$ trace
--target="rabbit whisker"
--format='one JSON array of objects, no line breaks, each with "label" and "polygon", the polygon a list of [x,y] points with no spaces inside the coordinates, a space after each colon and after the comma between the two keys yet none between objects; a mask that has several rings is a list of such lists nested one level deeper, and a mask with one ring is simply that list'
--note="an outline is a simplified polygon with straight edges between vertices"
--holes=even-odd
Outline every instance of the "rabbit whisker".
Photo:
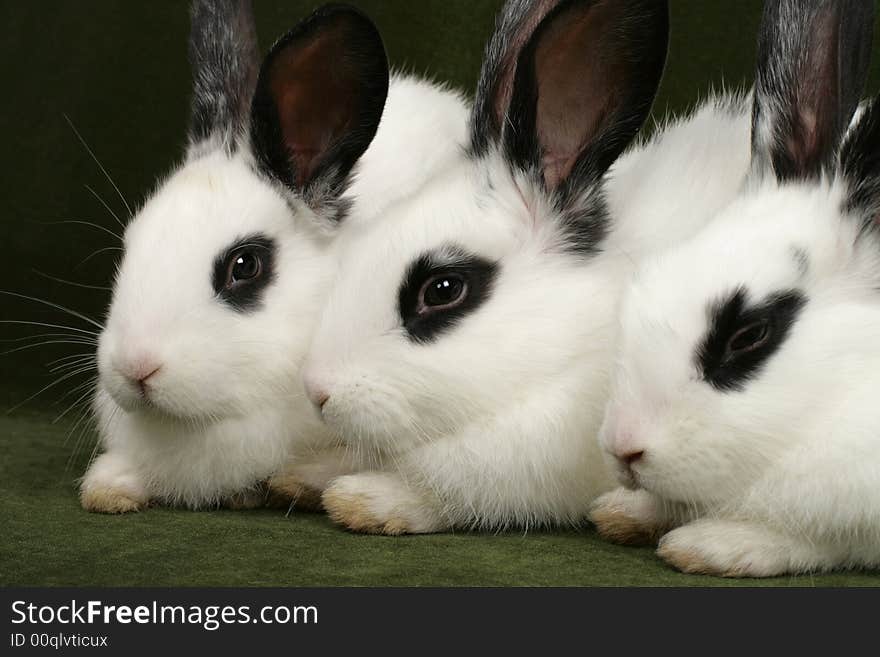
[{"label": "rabbit whisker", "polygon": [[115,232],[99,224],[83,220],[69,219],[65,219],[63,220],[44,222],[35,222],[41,225],[47,225],[51,226],[60,225],[83,225],[97,229],[111,235],[121,242],[123,241],[122,237]]},{"label": "rabbit whisker", "polygon": [[81,288],[105,291],[112,291],[112,287],[86,284],[71,281],[50,275],[36,269],[31,269],[34,273],[42,277],[56,282]]},{"label": "rabbit whisker", "polygon": [[80,333],[83,333],[97,337],[100,333],[80,328],[63,325],[46,323],[33,321],[13,320],[0,320],[0,324],[6,324],[29,325],[51,328],[66,329]]},{"label": "rabbit whisker", "polygon": [[32,400],[44,392],[69,379],[92,368],[87,368],[82,370],[78,370],[65,374],[42,388],[25,399],[7,410],[6,413],[10,414],[28,402]]},{"label": "rabbit whisker", "polygon": [[87,184],[83,186],[104,206],[114,219],[115,219],[117,223],[124,231],[126,227],[125,225],[116,213],[107,203],[90,185]]},{"label": "rabbit whisker", "polygon": [[4,290],[0,290],[0,294],[3,294],[39,303],[62,311],[89,323],[96,327],[100,330],[104,329],[103,325],[99,323],[95,320],[83,314],[52,302],[38,298],[22,294]]},{"label": "rabbit whisker", "polygon": [[133,213],[130,206],[118,187],[92,150],[88,145],[67,114],[63,113],[63,117],[82,145],[110,183],[123,203],[130,217]]},{"label": "rabbit whisker", "polygon": [[122,247],[113,246],[109,246],[98,249],[94,251],[74,266],[74,270],[80,267],[92,258],[97,255],[104,252],[111,251],[125,251]]}]

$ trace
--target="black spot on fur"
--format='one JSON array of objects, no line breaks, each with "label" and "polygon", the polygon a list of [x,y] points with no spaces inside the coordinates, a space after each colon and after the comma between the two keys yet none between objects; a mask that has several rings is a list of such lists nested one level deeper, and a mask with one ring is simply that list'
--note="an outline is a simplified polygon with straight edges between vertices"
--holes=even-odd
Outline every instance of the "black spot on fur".
[{"label": "black spot on fur", "polygon": [[[402,323],[410,339],[417,343],[430,342],[459,323],[462,319],[478,308],[489,298],[498,270],[497,264],[467,252],[460,248],[452,246],[422,255],[408,267],[401,284],[398,296],[398,308]],[[453,308],[436,310],[424,305],[425,288],[429,281],[442,281],[445,277],[461,281],[466,287],[464,299]]]},{"label": "black spot on fur", "polygon": [[806,300],[802,294],[794,289],[773,294],[758,306],[748,306],[745,289],[740,288],[726,298],[708,307],[709,330],[697,352],[697,363],[704,380],[717,389],[723,391],[738,391],[744,389],[746,383],[757,375],[765,364],[781,347]]},{"label": "black spot on fur", "polygon": [[[274,240],[264,235],[256,234],[238,239],[215,258],[213,267],[212,286],[217,298],[239,312],[252,312],[260,307],[265,289],[275,280],[275,271],[276,245]],[[230,272],[235,260],[243,255],[257,258],[260,264],[260,274],[252,279],[230,282]]]}]

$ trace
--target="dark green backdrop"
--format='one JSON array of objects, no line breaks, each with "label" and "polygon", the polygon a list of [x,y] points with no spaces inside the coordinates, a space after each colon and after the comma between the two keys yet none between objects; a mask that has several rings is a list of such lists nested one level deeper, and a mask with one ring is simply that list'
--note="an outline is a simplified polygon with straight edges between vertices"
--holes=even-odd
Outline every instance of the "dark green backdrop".
[{"label": "dark green backdrop", "polygon": [[[180,584],[549,584],[718,583],[674,573],[655,560],[650,550],[625,549],[602,544],[592,532],[495,536],[464,535],[392,539],[346,535],[319,516],[285,516],[275,513],[196,513],[156,510],[130,517],[110,518],[86,514],[77,507],[74,480],[86,462],[83,449],[69,462],[74,440],[64,441],[71,424],[51,421],[65,406],[52,403],[68,387],[59,387],[0,418],[0,537],[0,584]],[[187,4],[181,1],[60,1],[1,0],[0,9],[0,77],[3,93],[0,128],[4,154],[0,171],[0,289],[47,298],[99,318],[107,304],[107,292],[63,285],[38,276],[33,270],[87,284],[108,286],[118,252],[107,250],[80,264],[93,250],[115,246],[114,237],[82,225],[48,225],[59,220],[91,221],[115,230],[114,220],[84,186],[89,185],[122,217],[124,207],[63,118],[68,115],[132,205],[138,204],[181,154],[188,107],[189,73],[186,62]],[[656,117],[688,107],[713,87],[745,85],[750,81],[760,1],[672,0],[672,40],[666,75],[654,111]],[[468,90],[474,88],[483,44],[492,27],[498,0],[355,0],[380,25],[393,65],[431,74]],[[70,352],[71,346],[50,346],[0,356],[0,408],[9,408],[52,380],[42,363]],[[256,0],[257,21],[263,49],[320,2]],[[59,321],[64,316],[10,297],[0,297],[1,319]],[[782,580],[773,583],[880,583],[870,574]],[[34,331],[0,324],[0,337],[10,341]],[[870,90],[878,89],[878,62],[873,62]]]}]

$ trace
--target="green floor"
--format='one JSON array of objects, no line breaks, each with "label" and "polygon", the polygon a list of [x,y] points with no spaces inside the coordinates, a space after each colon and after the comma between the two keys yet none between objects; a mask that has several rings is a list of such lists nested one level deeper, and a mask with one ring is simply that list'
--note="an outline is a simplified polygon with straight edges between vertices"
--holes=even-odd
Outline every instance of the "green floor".
[{"label": "green floor", "polygon": [[0,418],[0,528],[0,585],[208,585],[212,586],[461,585],[515,586],[576,585],[779,585],[783,586],[880,585],[880,574],[840,574],[764,580],[728,580],[682,575],[663,565],[649,549],[622,548],[601,542],[593,531],[490,535],[466,534],[402,537],[395,538],[353,535],[337,529],[323,515],[232,511],[198,512],[156,509],[133,515],[113,517],[85,513],[78,505],[74,481],[86,456],[80,455],[68,466],[73,445],[64,444],[69,425],[52,424],[53,412],[30,409]]}]

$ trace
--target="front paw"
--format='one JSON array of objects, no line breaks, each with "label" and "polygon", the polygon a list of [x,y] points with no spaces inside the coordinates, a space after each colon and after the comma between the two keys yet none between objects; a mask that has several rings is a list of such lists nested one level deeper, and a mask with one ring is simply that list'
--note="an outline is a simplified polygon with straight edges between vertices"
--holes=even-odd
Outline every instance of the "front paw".
[{"label": "front paw", "polygon": [[96,486],[81,490],[80,497],[81,505],[86,511],[98,513],[117,514],[136,512],[146,508],[147,500],[123,488],[105,487]]},{"label": "front paw", "polygon": [[633,546],[654,545],[667,528],[656,500],[646,491],[620,488],[604,494],[597,498],[591,507],[588,516],[602,538],[614,543]]},{"label": "front paw", "polygon": [[309,512],[323,512],[321,497],[321,491],[304,483],[297,477],[291,473],[283,472],[269,478],[267,482],[267,489],[265,499],[266,505],[271,508],[278,508]]},{"label": "front paw", "polygon": [[793,547],[787,538],[763,526],[744,522],[717,520],[700,520],[674,530],[663,536],[659,543],[657,554],[671,565],[685,573],[711,575],[727,577],[766,577],[780,575],[790,570],[790,554]]},{"label": "front paw", "polygon": [[100,513],[119,514],[140,511],[148,506],[149,496],[134,470],[128,466],[126,461],[118,455],[110,452],[101,455],[91,464],[83,479],[80,491],[81,506],[87,511]]},{"label": "front paw", "polygon": [[323,506],[333,521],[355,532],[375,534],[396,535],[408,533],[428,533],[442,530],[448,527],[433,506],[409,488],[398,478],[386,473],[363,473],[339,477],[333,481],[323,494]]}]

